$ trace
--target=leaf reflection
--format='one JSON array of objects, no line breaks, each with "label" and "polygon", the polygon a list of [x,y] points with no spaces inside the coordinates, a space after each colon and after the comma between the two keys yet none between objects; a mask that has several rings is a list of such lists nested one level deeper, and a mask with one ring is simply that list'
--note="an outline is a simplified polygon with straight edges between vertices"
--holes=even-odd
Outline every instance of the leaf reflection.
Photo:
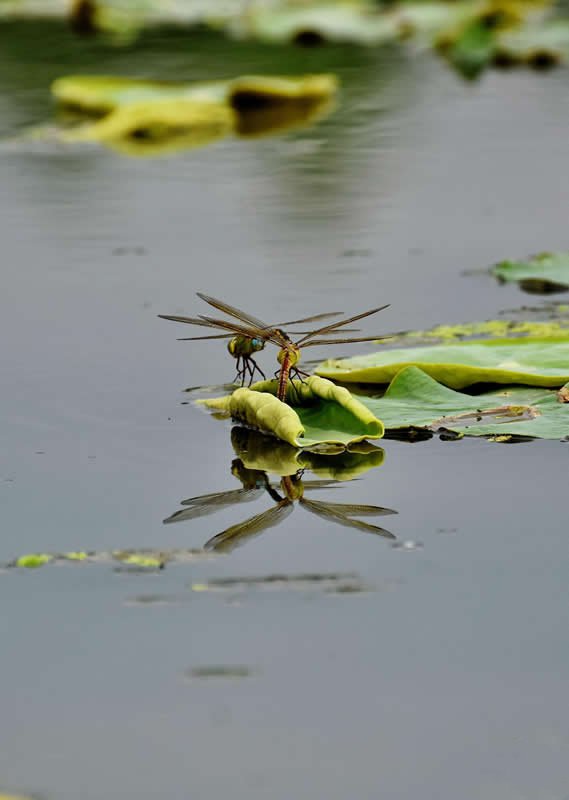
[{"label": "leaf reflection", "polygon": [[[231,434],[232,444],[237,457],[232,461],[231,472],[243,485],[240,489],[207,494],[180,501],[184,507],[164,520],[166,524],[194,519],[243,502],[256,500],[267,494],[274,503],[271,507],[219,532],[205,543],[204,550],[220,553],[228,553],[278,524],[293,511],[295,503],[299,504],[303,509],[330,522],[393,540],[395,536],[384,528],[357,518],[397,514],[394,510],[376,505],[334,502],[306,498],[305,492],[326,489],[337,488],[341,483],[380,465],[384,456],[384,451],[368,444],[334,455],[314,454],[298,450],[273,438],[242,427],[234,427]],[[321,477],[307,480],[303,477],[308,470]],[[281,476],[277,482],[270,480],[269,472]]]}]

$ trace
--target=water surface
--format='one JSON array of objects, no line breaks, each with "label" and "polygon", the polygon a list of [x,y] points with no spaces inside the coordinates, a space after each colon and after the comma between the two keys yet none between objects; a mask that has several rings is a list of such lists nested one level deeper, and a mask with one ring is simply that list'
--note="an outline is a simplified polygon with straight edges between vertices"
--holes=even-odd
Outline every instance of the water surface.
[{"label": "water surface", "polygon": [[[478,84],[465,84],[431,56],[348,48],[301,50],[226,42],[211,36],[152,35],[126,50],[74,39],[56,26],[8,26],[0,30],[0,133],[7,138],[52,118],[48,83],[62,74],[97,72],[194,79],[261,73],[337,72],[343,86],[337,111],[312,129],[255,141],[228,139],[213,146],[157,160],[129,160],[99,148],[7,143],[0,148],[0,232],[3,245],[1,435],[2,563],[26,552],[136,548],[196,548],[225,527],[271,505],[267,498],[180,525],[161,524],[186,497],[240,486],[231,475],[230,428],[185,404],[184,387],[224,382],[233,376],[229,357],[217,343],[177,343],[180,330],[155,314],[201,312],[195,290],[217,294],[270,320],[328,310],[352,312],[386,301],[393,305],[377,319],[378,332],[488,318],[527,299],[514,285],[498,287],[486,274],[463,275],[506,257],[565,247],[569,188],[561,176],[569,155],[566,73],[491,72]],[[238,798],[421,799],[566,800],[569,753],[566,504],[567,443],[537,442],[508,446],[482,441],[442,442],[437,439],[414,445],[384,440],[384,464],[318,499],[385,505],[400,512],[384,521],[399,543],[328,524],[297,507],[284,522],[228,555],[143,573],[114,570],[110,564],[50,566],[35,571],[9,570],[0,575],[2,662],[0,788],[56,798]],[[212,579],[274,575],[351,573],[364,591],[335,592],[315,583],[192,592]]]}]

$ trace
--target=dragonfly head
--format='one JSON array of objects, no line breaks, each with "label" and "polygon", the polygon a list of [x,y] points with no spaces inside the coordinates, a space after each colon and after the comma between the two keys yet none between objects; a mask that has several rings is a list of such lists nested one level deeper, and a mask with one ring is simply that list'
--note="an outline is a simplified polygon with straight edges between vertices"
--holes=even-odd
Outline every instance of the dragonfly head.
[{"label": "dragonfly head", "polygon": [[239,335],[230,339],[227,346],[230,354],[235,358],[245,357],[252,355],[252,353],[262,350],[265,346],[265,341],[261,338],[252,338],[247,336]]}]

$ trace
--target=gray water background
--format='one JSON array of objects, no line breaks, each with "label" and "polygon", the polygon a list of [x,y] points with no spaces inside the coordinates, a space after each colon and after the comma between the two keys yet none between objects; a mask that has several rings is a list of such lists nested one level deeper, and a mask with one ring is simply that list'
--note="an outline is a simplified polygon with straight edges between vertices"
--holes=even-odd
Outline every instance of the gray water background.
[{"label": "gray water background", "polygon": [[[49,82],[62,74],[100,72],[189,80],[257,73],[337,72],[342,84],[339,108],[312,129],[256,141],[228,139],[210,147],[155,160],[131,160],[98,148],[7,142],[0,147],[0,240],[2,244],[0,438],[1,562],[26,552],[141,547],[197,547],[221,529],[267,506],[267,500],[180,525],[161,525],[185,497],[239,486],[230,474],[229,427],[183,403],[182,387],[227,381],[233,368],[220,345],[178,343],[179,328],[156,318],[156,313],[201,313],[195,290],[216,294],[271,320],[324,310],[354,312],[382,301],[392,304],[377,320],[378,332],[489,318],[528,299],[516,286],[498,286],[485,274],[463,275],[506,257],[567,247],[569,112],[566,71],[489,73],[477,84],[465,84],[431,55],[337,47],[307,51],[228,42],[213,36],[149,35],[127,50],[73,38],[62,27],[29,25],[0,29],[0,133],[5,139],[52,118]],[[0,790],[36,793],[47,798],[243,798],[357,800],[565,800],[569,797],[567,443],[537,442],[507,446],[473,439],[454,443],[435,440],[415,445],[385,440],[385,464],[342,489],[342,500],[387,505],[400,513],[385,520],[399,541],[424,545],[394,548],[388,541],[331,525],[296,508],[287,521],[228,556],[168,568],[156,574],[119,574],[106,564],[0,573]],[[215,577],[334,571],[357,573],[371,591],[333,595],[316,589],[197,594],[188,587]],[[187,671],[209,665],[248,667],[245,678],[187,679]],[[132,603],[140,595],[174,596],[170,604]]]}]

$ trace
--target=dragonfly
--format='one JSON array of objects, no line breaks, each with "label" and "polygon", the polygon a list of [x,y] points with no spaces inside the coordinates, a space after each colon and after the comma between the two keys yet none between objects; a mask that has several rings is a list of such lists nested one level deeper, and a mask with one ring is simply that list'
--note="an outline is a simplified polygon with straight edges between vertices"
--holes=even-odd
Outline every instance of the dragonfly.
[{"label": "dragonfly", "polygon": [[164,520],[166,524],[189,520],[208,515],[232,505],[257,500],[266,492],[275,503],[268,509],[228,528],[215,535],[204,544],[204,551],[227,553],[244,544],[252,538],[275,526],[291,513],[296,502],[307,511],[329,521],[394,540],[395,536],[390,532],[377,525],[355,518],[359,516],[378,516],[396,514],[394,510],[373,505],[349,503],[339,503],[310,499],[305,496],[305,490],[318,490],[338,487],[338,480],[303,480],[303,469],[292,475],[282,476],[277,484],[270,482],[266,471],[248,468],[237,458],[232,461],[232,474],[241,481],[243,488],[193,497],[181,502],[183,508]]},{"label": "dragonfly", "polygon": [[318,321],[339,315],[340,312],[330,312],[274,325],[269,325],[261,320],[225,302],[198,292],[197,296],[214,308],[230,316],[229,320],[200,315],[196,318],[170,315],[158,315],[160,318],[224,331],[224,333],[204,336],[186,337],[181,341],[192,341],[208,339],[229,339],[228,350],[238,361],[238,375],[244,384],[246,371],[252,383],[255,370],[265,377],[253,358],[253,353],[264,349],[266,343],[271,343],[279,348],[277,358],[280,368],[276,374],[278,378],[277,396],[279,400],[285,401],[289,381],[294,377],[301,379],[308,374],[298,368],[302,348],[314,346],[373,341],[384,338],[378,335],[361,337],[335,338],[339,334],[354,330],[344,326],[365,318],[387,308],[389,303],[353,316],[320,327],[308,332],[294,332],[302,337],[295,341],[282,329],[286,326]]}]

